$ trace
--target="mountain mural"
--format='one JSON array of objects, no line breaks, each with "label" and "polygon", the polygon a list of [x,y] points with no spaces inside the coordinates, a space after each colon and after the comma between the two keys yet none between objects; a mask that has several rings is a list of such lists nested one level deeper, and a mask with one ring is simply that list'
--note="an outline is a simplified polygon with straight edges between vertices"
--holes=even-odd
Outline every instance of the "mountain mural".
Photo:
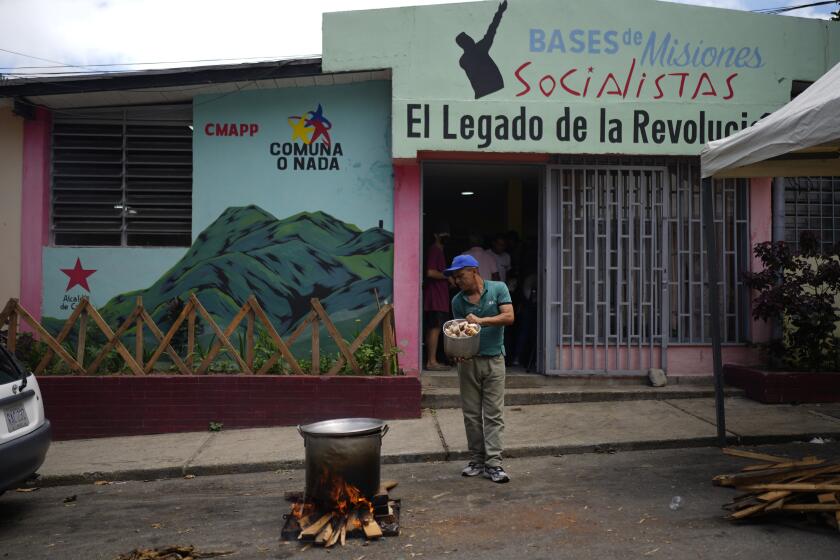
[{"label": "mountain mural", "polygon": [[254,205],[243,207],[230,207],[199,235],[183,258],[148,288],[124,293],[113,298],[99,311],[110,325],[119,325],[131,312],[138,296],[142,296],[145,308],[164,330],[169,327],[161,322],[175,297],[185,302],[193,292],[223,328],[233,317],[250,295],[254,294],[280,335],[290,332],[310,310],[310,299],[317,296],[346,339],[360,329],[358,320],[365,324],[377,310],[376,293],[381,301],[392,299],[393,234],[381,228],[362,230],[322,212],[306,212],[280,219]]}]

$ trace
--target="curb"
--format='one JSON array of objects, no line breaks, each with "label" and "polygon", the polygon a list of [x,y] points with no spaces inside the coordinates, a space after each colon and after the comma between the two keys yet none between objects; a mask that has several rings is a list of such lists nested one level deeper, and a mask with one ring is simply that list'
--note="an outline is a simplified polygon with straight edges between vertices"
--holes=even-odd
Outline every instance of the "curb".
[{"label": "curb", "polygon": [[[574,404],[578,403],[680,400],[700,398],[714,398],[715,394],[714,389],[698,391],[689,389],[667,392],[597,391],[567,391],[547,389],[519,389],[520,392],[506,392],[504,406],[522,406],[546,404]],[[434,409],[455,408],[461,408],[460,396],[456,389],[436,389],[428,392],[424,391],[421,398],[421,407]],[[739,389],[727,388],[724,393],[724,397],[744,397],[744,391]]]},{"label": "curb", "polygon": [[[209,476],[254,473],[282,470],[298,470],[304,468],[304,460],[291,460],[215,465],[175,466],[171,467],[103,472],[88,472],[76,474],[43,476],[32,482],[29,486],[49,487],[88,484],[98,480],[119,481],[146,481],[165,479],[181,478],[187,474],[198,476]],[[595,444],[513,447],[505,450],[506,458],[524,458],[594,453],[607,453],[709,447],[717,447],[717,437],[697,438],[619,442],[606,442]],[[747,436],[728,435],[727,445],[745,445],[749,446],[807,441],[816,435],[840,440],[840,431],[834,432]],[[407,453],[396,455],[386,455],[382,457],[382,464],[396,464],[458,461],[468,459],[470,454],[466,451]]]}]

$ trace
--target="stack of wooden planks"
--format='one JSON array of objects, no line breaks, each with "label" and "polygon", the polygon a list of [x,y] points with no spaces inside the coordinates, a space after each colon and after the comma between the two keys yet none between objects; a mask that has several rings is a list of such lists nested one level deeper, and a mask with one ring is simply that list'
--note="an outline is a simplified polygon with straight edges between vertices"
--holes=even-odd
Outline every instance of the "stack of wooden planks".
[{"label": "stack of wooden planks", "polygon": [[811,514],[836,529],[840,530],[840,462],[828,462],[811,455],[796,459],[730,448],[726,448],[722,451],[728,455],[759,462],[742,468],[739,473],[717,475],[712,481],[715,485],[733,488],[742,493],[723,507],[730,512],[729,519],[738,520],[774,514]]}]

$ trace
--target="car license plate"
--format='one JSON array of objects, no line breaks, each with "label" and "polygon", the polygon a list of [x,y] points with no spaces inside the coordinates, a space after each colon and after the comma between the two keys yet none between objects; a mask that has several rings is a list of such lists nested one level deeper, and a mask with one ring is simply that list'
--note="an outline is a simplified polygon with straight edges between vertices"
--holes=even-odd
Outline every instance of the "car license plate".
[{"label": "car license plate", "polygon": [[13,432],[29,425],[29,420],[23,405],[5,409],[4,414],[9,432]]}]

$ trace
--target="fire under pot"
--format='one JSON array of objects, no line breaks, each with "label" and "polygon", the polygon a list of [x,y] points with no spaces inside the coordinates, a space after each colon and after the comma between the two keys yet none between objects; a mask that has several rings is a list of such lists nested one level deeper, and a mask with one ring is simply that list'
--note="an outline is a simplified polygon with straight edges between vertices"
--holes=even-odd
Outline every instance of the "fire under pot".
[{"label": "fire under pot", "polygon": [[318,546],[330,547],[337,544],[344,545],[347,537],[362,536],[369,541],[384,536],[397,536],[401,532],[399,523],[401,500],[391,498],[389,492],[398,482],[380,480],[381,443],[389,428],[383,421],[369,418],[353,418],[324,421],[297,427],[305,444],[306,478],[305,492],[286,492],[286,499],[292,502],[290,513],[286,514],[281,536],[285,540],[298,540]]}]

